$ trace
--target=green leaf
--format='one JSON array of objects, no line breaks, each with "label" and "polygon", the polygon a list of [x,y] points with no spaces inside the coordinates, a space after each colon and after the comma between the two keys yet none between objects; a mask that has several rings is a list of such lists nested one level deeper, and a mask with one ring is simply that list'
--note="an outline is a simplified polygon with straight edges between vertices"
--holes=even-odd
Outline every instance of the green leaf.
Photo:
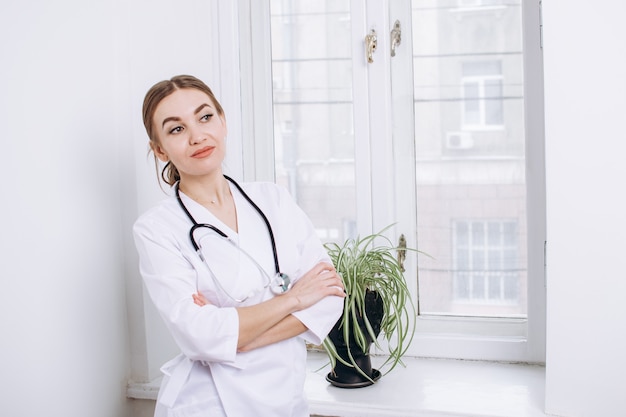
[{"label": "green leaf", "polygon": [[[376,233],[360,238],[348,239],[341,245],[329,242],[325,247],[335,267],[342,278],[347,295],[344,301],[344,312],[341,323],[342,333],[347,343],[353,342],[359,345],[366,352],[368,348],[367,336],[371,337],[378,348],[382,348],[376,337],[372,324],[367,316],[365,306],[365,295],[367,290],[376,291],[383,301],[383,319],[381,325],[380,337],[387,341],[387,358],[384,365],[390,365],[387,373],[396,367],[412,342],[414,336],[416,311],[401,267],[396,258],[398,248],[383,233],[391,228],[393,224]],[[337,361],[346,362],[340,358],[332,341],[326,338],[324,346],[333,366]],[[358,368],[353,359],[352,352],[348,348],[348,358],[351,366]],[[411,248],[402,248],[408,253],[424,253]],[[361,329],[358,323],[362,317],[366,329]]]}]

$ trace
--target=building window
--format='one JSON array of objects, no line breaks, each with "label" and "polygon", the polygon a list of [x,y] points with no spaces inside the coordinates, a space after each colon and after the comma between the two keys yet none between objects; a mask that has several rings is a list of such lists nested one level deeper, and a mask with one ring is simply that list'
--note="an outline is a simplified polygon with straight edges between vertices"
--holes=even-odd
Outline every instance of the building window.
[{"label": "building window", "polygon": [[503,82],[501,62],[497,61],[479,61],[477,62],[466,62],[462,64],[462,104],[463,124],[465,128],[485,128],[500,127],[504,124],[503,105]]},{"label": "building window", "polygon": [[519,268],[517,264],[518,256],[517,222],[509,220],[455,220],[453,227],[453,263],[454,267],[453,290],[455,302],[468,302],[478,304],[517,304],[519,300],[520,288],[520,279]]}]

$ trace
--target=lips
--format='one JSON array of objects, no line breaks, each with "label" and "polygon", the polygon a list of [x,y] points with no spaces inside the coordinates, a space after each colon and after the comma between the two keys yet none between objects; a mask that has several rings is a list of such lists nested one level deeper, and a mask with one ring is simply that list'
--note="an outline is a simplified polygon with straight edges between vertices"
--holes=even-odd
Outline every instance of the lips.
[{"label": "lips", "polygon": [[213,152],[215,148],[213,147],[208,146],[198,150],[191,155],[191,157],[196,158],[204,158],[211,155]]}]

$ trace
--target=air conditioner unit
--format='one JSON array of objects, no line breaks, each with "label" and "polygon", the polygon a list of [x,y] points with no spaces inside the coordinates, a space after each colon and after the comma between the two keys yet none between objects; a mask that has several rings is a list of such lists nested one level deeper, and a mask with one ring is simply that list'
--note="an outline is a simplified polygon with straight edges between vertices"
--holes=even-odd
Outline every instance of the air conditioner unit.
[{"label": "air conditioner unit", "polygon": [[470,132],[456,131],[458,132],[446,132],[446,139],[445,143],[446,149],[457,150],[471,149],[474,145],[474,141]]}]

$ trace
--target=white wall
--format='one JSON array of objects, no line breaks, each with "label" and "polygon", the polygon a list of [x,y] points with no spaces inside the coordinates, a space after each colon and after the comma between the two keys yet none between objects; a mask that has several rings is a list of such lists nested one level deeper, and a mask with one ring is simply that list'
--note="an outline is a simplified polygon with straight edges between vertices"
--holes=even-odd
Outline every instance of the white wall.
[{"label": "white wall", "polygon": [[140,116],[141,100],[150,84],[181,72],[195,74],[212,84],[214,41],[211,9],[214,2],[199,0],[90,0],[38,0],[26,2],[3,2],[0,8],[0,137],[3,157],[0,165],[3,193],[0,215],[0,328],[2,332],[0,346],[0,414],[9,416],[120,417],[138,415],[135,403],[125,397],[128,378],[145,379],[156,372],[143,352],[158,359],[168,354],[172,346],[150,343],[154,329],[141,330],[150,307],[143,304],[130,226],[139,213],[163,196],[157,185],[151,162],[146,156],[147,143]]},{"label": "white wall", "polygon": [[122,393],[129,366],[122,251],[120,187],[123,173],[128,171],[121,156],[129,148],[124,142],[121,114],[128,104],[120,101],[124,87],[118,83],[115,2],[101,1],[87,3],[67,0],[50,2],[3,2],[0,25],[1,53],[0,78],[2,82],[0,120],[3,159],[0,168],[0,176],[3,180],[1,258],[2,289],[0,293],[2,344],[0,384],[3,388],[1,409],[4,416],[124,416],[127,405]]},{"label": "white wall", "polygon": [[543,1],[546,118],[547,220],[548,249],[547,262],[547,282],[548,304],[547,320],[546,409],[551,414],[572,417],[616,417],[626,415],[626,397],[624,393],[624,377],[626,370],[626,183],[626,136],[624,128],[626,113],[626,53],[624,48],[626,5],[622,0],[605,0],[597,1]]},{"label": "white wall", "polygon": [[138,205],[132,210],[127,210],[124,226],[127,245],[128,304],[131,333],[132,379],[137,382],[147,382],[160,376],[159,366],[177,354],[177,349],[165,329],[152,304],[144,293],[138,270],[138,262],[130,231],[137,216],[166,196],[158,184],[152,154],[148,155],[148,141],[141,117],[141,108],[144,95],[154,83],[177,74],[192,74],[202,79],[213,88],[216,95],[220,100],[219,81],[215,75],[217,42],[215,18],[213,1],[199,0],[143,0],[129,2],[127,6],[129,34],[124,45],[127,49],[128,60],[124,61],[125,68],[124,73],[129,75],[129,111],[131,115],[129,136],[131,134],[134,159],[130,162],[135,168],[136,184],[125,184],[126,199]]}]

